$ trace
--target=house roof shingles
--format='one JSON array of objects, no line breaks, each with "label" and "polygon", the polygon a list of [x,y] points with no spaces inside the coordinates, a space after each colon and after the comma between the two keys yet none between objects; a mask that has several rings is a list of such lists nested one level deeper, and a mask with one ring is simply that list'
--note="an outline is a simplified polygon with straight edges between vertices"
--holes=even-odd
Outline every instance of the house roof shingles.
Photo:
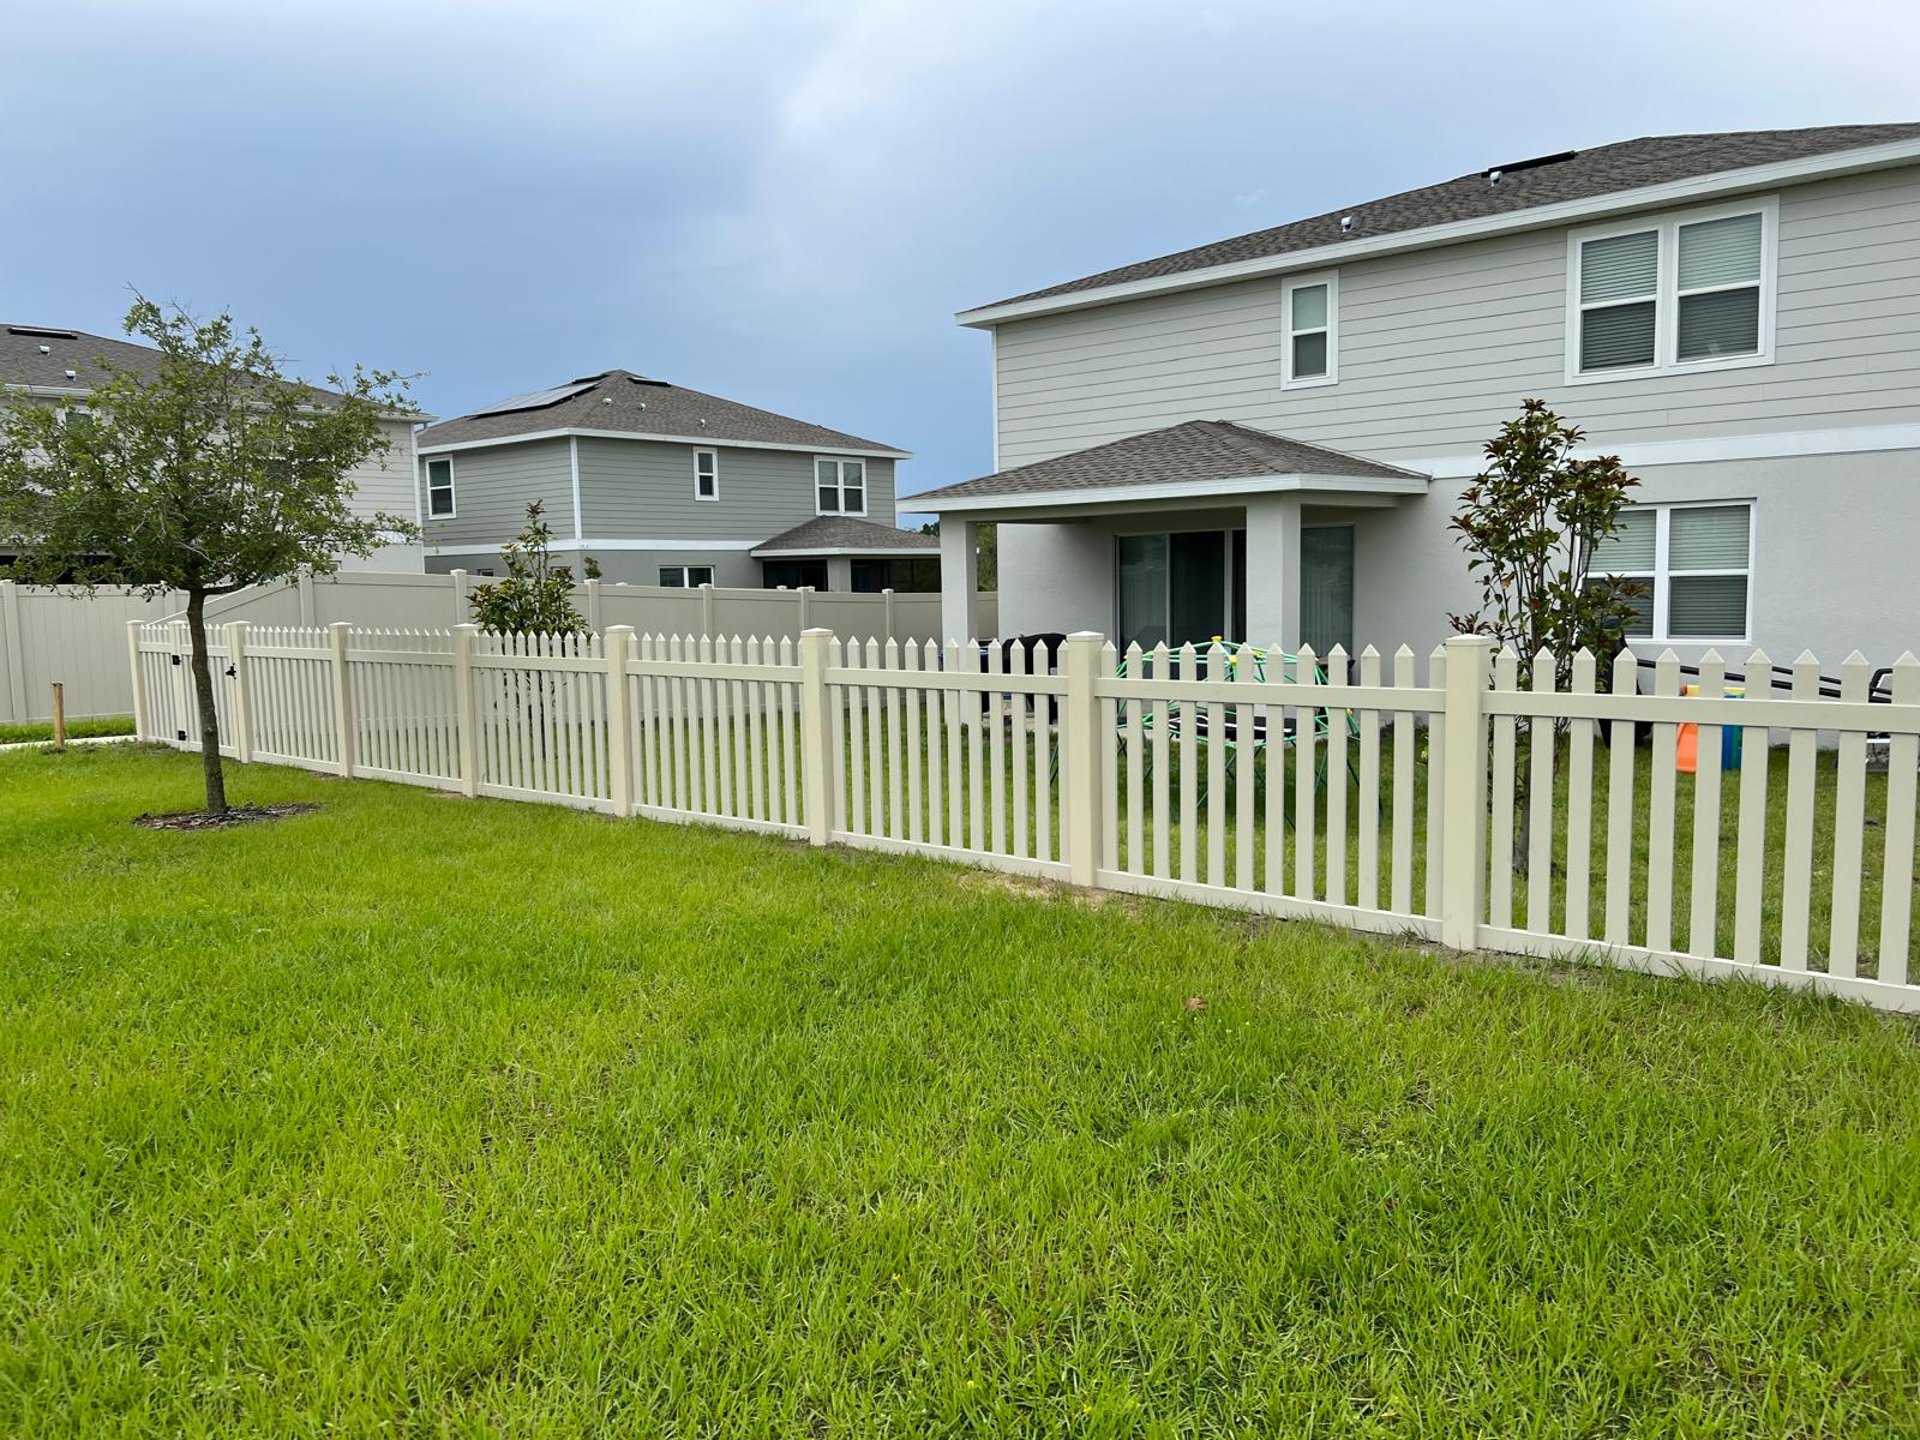
[{"label": "house roof shingles", "polygon": [[[91,389],[107,377],[101,363],[149,376],[156,372],[160,353],[145,345],[66,329],[11,322],[0,327],[0,384],[33,386],[57,390]],[[76,372],[73,378],[65,373],[70,369]],[[43,345],[49,353],[39,353]]]},{"label": "house roof shingles", "polygon": [[493,414],[481,413],[452,418],[427,427],[418,436],[422,451],[438,446],[509,439],[532,433],[572,429],[669,436],[723,445],[731,441],[764,445],[874,452],[903,458],[909,453],[875,441],[617,369],[583,379],[586,389],[547,405]]},{"label": "house roof shingles", "polygon": [[904,530],[853,517],[821,516],[772,537],[754,548],[751,554],[817,554],[839,551],[864,550],[878,553],[908,551],[938,551],[938,537]]},{"label": "house roof shingles", "polygon": [[1207,483],[1272,476],[1304,475],[1400,480],[1428,478],[1417,473],[1223,420],[1193,420],[902,499],[914,509],[933,501],[1093,491],[1151,484]]},{"label": "house roof shingles", "polygon": [[[1645,137],[1578,151],[1539,165],[1513,160],[1494,186],[1485,171],[1326,212],[1317,216],[1146,260],[994,302],[988,309],[1274,257],[1364,238],[1414,231],[1448,223],[1480,219],[1752,167],[1920,138],[1920,122],[1802,129]],[[1352,216],[1352,229],[1342,231],[1341,219]]]}]

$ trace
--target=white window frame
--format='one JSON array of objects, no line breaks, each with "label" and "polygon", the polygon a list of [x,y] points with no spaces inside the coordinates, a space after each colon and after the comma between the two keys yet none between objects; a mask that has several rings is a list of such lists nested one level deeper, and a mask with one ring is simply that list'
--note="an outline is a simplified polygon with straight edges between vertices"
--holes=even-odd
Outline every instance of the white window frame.
[{"label": "white window frame", "polygon": [[[1655,517],[1655,548],[1652,574],[1645,577],[1651,584],[1652,634],[1628,637],[1627,644],[1671,644],[1708,646],[1751,643],[1755,584],[1754,566],[1757,529],[1757,505],[1752,497],[1731,497],[1681,502],[1653,502],[1631,505],[1628,509],[1651,511]],[[1683,509],[1724,508],[1743,505],[1748,513],[1749,543],[1745,568],[1691,569],[1677,573],[1680,578],[1723,576],[1740,576],[1746,580],[1746,607],[1742,634],[1719,636],[1675,636],[1669,633],[1671,584],[1676,575],[1669,563],[1670,525],[1672,512]],[[1637,581],[1643,577],[1637,573],[1594,571],[1594,575],[1621,575]]]},{"label": "white window frame", "polygon": [[[658,567],[661,575],[674,571],[680,572],[681,582],[680,587],[668,587],[663,578],[661,582],[663,588],[698,588],[701,584],[714,584],[714,566],[710,565],[671,565]],[[706,579],[695,582],[691,577],[694,571],[704,572]]]},{"label": "white window frame", "polygon": [[[1281,296],[1282,368],[1282,389],[1299,389],[1333,385],[1338,379],[1338,339],[1339,317],[1338,270],[1330,270],[1289,277],[1283,282]],[[1295,334],[1320,333],[1313,327],[1296,332],[1293,326],[1293,294],[1298,289],[1323,286],[1327,289],[1327,322],[1324,329],[1327,339],[1327,368],[1324,375],[1297,377],[1293,374]]]},{"label": "white window frame", "polygon": [[[869,514],[869,499],[873,478],[870,462],[864,458],[826,455],[814,456],[810,479],[814,492],[817,515],[834,515],[864,518]],[[820,467],[823,463],[835,465],[835,486],[838,508],[829,510],[820,507]],[[862,475],[862,507],[857,511],[846,508],[846,467],[850,464],[861,466]]]},{"label": "white window frame", "polygon": [[[1572,386],[1696,372],[1744,368],[1775,363],[1779,197],[1767,196],[1680,212],[1668,213],[1568,231],[1565,310],[1565,382]],[[1759,289],[1758,350],[1750,354],[1679,359],[1677,354],[1679,325],[1678,238],[1679,228],[1697,223],[1758,213],[1762,223]],[[1592,241],[1650,231],[1657,233],[1654,357],[1652,364],[1583,372],[1580,368],[1581,318],[1585,308],[1580,299],[1582,245]],[[1593,309],[1623,302],[1595,302]]]},{"label": "white window frame", "polygon": [[[709,449],[695,449],[693,453],[694,497],[697,501],[711,503],[716,502],[720,499],[717,450]],[[712,494],[702,493],[701,483],[704,478],[710,478],[712,483]],[[705,476],[702,471],[701,464],[703,458],[709,462],[710,468]]]},{"label": "white window frame", "polygon": [[[457,491],[454,458],[450,455],[431,455],[423,457],[426,467],[425,481],[427,520],[434,521],[457,518]],[[443,463],[448,467],[447,483],[444,488],[449,500],[449,508],[443,512],[436,511],[433,504],[434,486],[432,477],[433,467],[437,463]]]}]

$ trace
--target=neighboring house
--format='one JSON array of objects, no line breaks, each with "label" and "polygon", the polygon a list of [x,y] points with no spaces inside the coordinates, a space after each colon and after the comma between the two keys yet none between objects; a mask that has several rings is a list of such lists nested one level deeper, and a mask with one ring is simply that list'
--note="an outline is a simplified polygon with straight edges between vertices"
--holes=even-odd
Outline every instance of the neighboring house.
[{"label": "neighboring house", "polygon": [[[54,405],[68,411],[85,413],[87,397],[95,383],[104,378],[101,361],[118,370],[152,373],[160,352],[140,344],[63,328],[10,324],[0,328],[0,393]],[[397,417],[384,426],[390,448],[348,474],[355,488],[351,507],[363,514],[386,513],[418,520],[413,448],[415,417]],[[424,551],[418,542],[388,544],[367,557],[344,556],[340,566],[345,571],[422,572]]]},{"label": "neighboring house", "polygon": [[835,590],[938,589],[938,540],[895,529],[895,464],[907,451],[617,369],[506,401],[429,427],[419,435],[420,481],[430,571],[496,572],[502,546],[522,528],[528,503],[540,500],[555,536],[554,551],[576,570],[591,555],[606,580],[674,586],[801,587]]},{"label": "neighboring house", "polygon": [[1588,453],[1618,453],[1644,486],[1598,567],[1639,579],[1650,591],[1636,638],[1694,659],[1710,644],[1741,658],[1757,644],[1781,662],[1811,647],[1830,672],[1856,647],[1879,665],[1920,644],[1920,174],[1920,123],[1644,139],[1532,159],[1019,296],[957,317],[994,336],[995,474],[912,498],[942,518],[945,628],[956,637],[975,632],[971,564],[976,524],[996,522],[1002,633],[1094,629],[1146,644],[1227,636],[1286,646],[1433,646],[1477,597],[1448,521],[1487,441],[1527,397],[1540,397],[1589,434]]}]

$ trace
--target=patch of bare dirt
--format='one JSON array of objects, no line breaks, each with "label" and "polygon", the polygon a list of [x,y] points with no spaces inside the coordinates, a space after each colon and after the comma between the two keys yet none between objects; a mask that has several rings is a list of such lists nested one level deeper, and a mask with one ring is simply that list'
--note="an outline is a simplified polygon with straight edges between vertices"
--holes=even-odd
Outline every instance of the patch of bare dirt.
[{"label": "patch of bare dirt", "polygon": [[205,811],[190,811],[156,815],[143,814],[135,818],[132,823],[143,828],[178,831],[196,831],[226,829],[316,811],[321,807],[312,803],[291,803],[277,805],[233,806],[221,814],[211,814]]}]

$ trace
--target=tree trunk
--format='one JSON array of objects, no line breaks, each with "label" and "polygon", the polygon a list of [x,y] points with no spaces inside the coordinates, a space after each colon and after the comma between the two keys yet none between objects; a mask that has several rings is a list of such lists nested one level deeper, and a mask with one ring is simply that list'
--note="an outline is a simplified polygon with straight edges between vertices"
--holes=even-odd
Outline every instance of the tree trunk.
[{"label": "tree trunk", "polygon": [[189,592],[187,614],[192,646],[191,664],[200,729],[206,812],[215,815],[226,814],[228,806],[225,792],[218,723],[204,617],[205,594],[196,590]]}]

